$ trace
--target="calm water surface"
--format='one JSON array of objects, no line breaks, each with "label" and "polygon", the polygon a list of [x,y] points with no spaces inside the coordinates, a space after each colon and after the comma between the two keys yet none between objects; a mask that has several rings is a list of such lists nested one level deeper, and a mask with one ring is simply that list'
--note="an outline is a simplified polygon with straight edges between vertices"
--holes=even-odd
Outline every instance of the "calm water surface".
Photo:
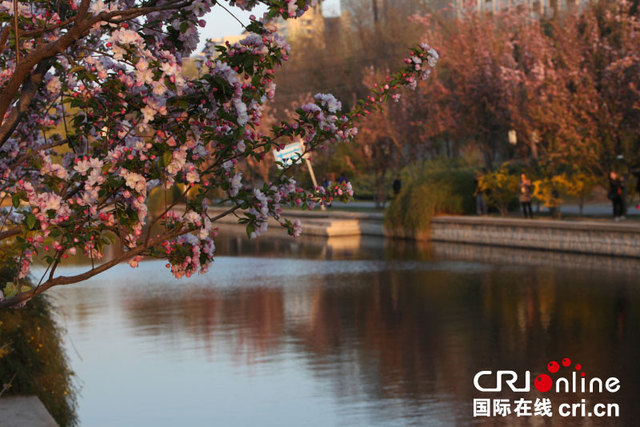
[{"label": "calm water surface", "polygon": [[[80,386],[79,415],[82,426],[159,426],[258,425],[262,426],[389,425],[440,425],[497,424],[498,418],[473,418],[473,398],[532,399],[549,396],[555,406],[563,402],[618,403],[620,418],[560,418],[555,407],[553,418],[517,418],[513,414],[502,421],[509,425],[637,425],[640,396],[640,264],[636,261],[458,245],[437,244],[421,247],[373,239],[291,240],[273,235],[249,244],[239,233],[217,239],[219,257],[209,273],[187,280],[173,280],[162,262],[148,261],[135,270],[123,265],[80,285],[53,290],[62,325],[67,329],[66,346]],[[589,378],[617,376],[622,384],[618,393],[555,395],[538,393],[480,393],[473,388],[473,376],[480,370],[505,369],[542,374],[548,362],[568,357],[581,364]]]}]

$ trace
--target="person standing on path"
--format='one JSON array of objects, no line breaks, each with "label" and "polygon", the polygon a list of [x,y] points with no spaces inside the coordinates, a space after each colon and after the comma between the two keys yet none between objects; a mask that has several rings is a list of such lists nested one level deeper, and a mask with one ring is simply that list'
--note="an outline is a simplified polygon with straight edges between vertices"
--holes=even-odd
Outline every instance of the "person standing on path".
[{"label": "person standing on path", "polygon": [[392,187],[394,195],[394,198],[396,198],[399,194],[401,190],[402,186],[402,183],[400,174],[397,174],[395,179],[393,182]]},{"label": "person standing on path", "polygon": [[488,213],[487,205],[485,200],[483,191],[480,185],[480,178],[486,174],[486,169],[482,169],[482,172],[476,172],[474,175],[474,180],[475,192],[474,194],[476,198],[476,207],[477,215],[482,216]]},{"label": "person standing on path", "polygon": [[519,189],[520,189],[519,196],[519,200],[522,206],[523,212],[525,218],[532,218],[532,210],[531,206],[532,198],[532,186],[531,181],[527,178],[525,173],[522,173],[520,178]]},{"label": "person standing on path", "polygon": [[613,217],[614,221],[618,221],[626,219],[624,213],[623,197],[625,184],[623,179],[614,171],[609,172],[609,178],[610,188],[607,197],[612,201],[613,209]]},{"label": "person standing on path", "polygon": [[638,167],[631,169],[631,173],[635,176],[636,180],[636,188],[635,186],[636,193],[639,197],[639,200],[637,206],[636,204],[636,209],[640,209],[640,166]]}]

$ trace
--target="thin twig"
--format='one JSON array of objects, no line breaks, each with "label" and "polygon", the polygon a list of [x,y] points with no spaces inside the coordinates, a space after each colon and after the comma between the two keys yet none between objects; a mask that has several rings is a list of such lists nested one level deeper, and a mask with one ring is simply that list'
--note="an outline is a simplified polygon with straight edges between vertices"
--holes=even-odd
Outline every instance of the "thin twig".
[{"label": "thin twig", "polygon": [[15,37],[16,59],[16,68],[20,63],[19,40],[19,36],[18,13],[18,0],[14,0],[13,2],[14,16],[14,27]]},{"label": "thin twig", "polygon": [[17,373],[14,373],[14,374],[9,382],[4,384],[1,390],[0,391],[0,397],[9,389],[11,388],[12,384],[12,383],[17,375]]},{"label": "thin twig", "polygon": [[243,22],[232,13],[232,12],[219,2],[215,4],[222,8],[237,21],[238,21],[243,28],[246,29],[246,27]]},{"label": "thin twig", "polygon": [[236,211],[240,206],[237,205],[232,208],[231,208],[212,218],[209,219],[213,222],[214,222]]}]

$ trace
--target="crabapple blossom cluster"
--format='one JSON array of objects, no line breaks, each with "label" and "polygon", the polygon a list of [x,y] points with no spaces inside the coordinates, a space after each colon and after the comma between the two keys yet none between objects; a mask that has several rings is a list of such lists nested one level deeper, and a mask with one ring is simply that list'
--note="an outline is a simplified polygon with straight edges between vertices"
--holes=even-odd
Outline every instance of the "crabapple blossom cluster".
[{"label": "crabapple blossom cluster", "polygon": [[333,182],[327,187],[316,187],[316,192],[320,195],[320,199],[322,204],[329,205],[335,200],[341,200],[346,199],[353,197],[353,191],[352,186],[350,182],[346,181],[347,182]]},{"label": "crabapple blossom cluster", "polygon": [[422,51],[416,52],[409,58],[405,58],[404,62],[418,72],[417,76],[414,74],[408,75],[405,79],[407,86],[413,89],[415,89],[417,85],[417,79],[424,80],[430,76],[432,68],[436,65],[439,58],[438,52],[426,43],[421,43],[420,47]]},{"label": "crabapple blossom cluster", "polygon": [[[0,239],[18,246],[16,282],[27,275],[35,256],[48,262],[48,277],[38,287],[7,296],[0,306],[21,303],[52,286],[86,279],[126,260],[135,268],[145,255],[167,259],[169,267],[176,278],[206,271],[214,256],[215,220],[208,212],[208,198],[215,193],[229,214],[234,212],[250,237],[257,237],[267,229],[269,218],[274,218],[293,236],[301,235],[300,223],[282,217],[284,207],[312,208],[338,198],[347,200],[354,194],[349,184],[337,184],[331,188],[304,189],[287,175],[287,168],[256,189],[244,182],[239,167],[247,157],[264,162],[266,153],[282,148],[290,139],[302,141],[306,153],[355,138],[355,121],[386,100],[395,88],[426,76],[424,63],[433,66],[438,55],[422,46],[412,50],[412,56],[424,61],[421,69],[413,62],[372,91],[372,96],[349,113],[341,113],[341,103],[329,94],[317,94],[312,102],[298,108],[295,120],[278,124],[268,136],[258,132],[264,103],[275,95],[274,71],[287,58],[289,46],[266,22],[273,17],[298,17],[315,1],[305,0],[261,0],[269,9],[262,20],[251,19],[245,40],[214,47],[210,42],[198,61],[198,77],[189,77],[181,70],[198,43],[198,26],[202,25],[201,17],[216,3],[211,0],[138,3],[132,0],[72,0],[53,10],[49,2],[37,1],[19,7],[19,38],[13,32],[13,6],[7,2],[0,3],[0,195],[4,207],[0,212]],[[90,257],[93,265],[85,274],[69,277],[54,274],[61,260],[77,253]],[[116,241],[124,250],[112,260],[102,260],[106,247]],[[229,3],[250,10],[257,0],[236,0]],[[151,210],[149,200],[155,195],[165,203]],[[166,199],[170,192],[178,191],[180,196]]]}]

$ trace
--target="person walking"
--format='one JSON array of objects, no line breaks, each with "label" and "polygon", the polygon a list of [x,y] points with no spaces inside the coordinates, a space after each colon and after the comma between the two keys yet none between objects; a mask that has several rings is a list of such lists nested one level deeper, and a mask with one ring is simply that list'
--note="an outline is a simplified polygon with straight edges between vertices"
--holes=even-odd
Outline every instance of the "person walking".
[{"label": "person walking", "polygon": [[532,199],[532,188],[531,181],[527,177],[525,173],[522,173],[520,179],[519,187],[520,191],[519,196],[519,200],[522,206],[523,213],[525,218],[532,218],[532,209],[531,205]]},{"label": "person walking", "polygon": [[612,201],[613,213],[613,217],[614,221],[618,221],[626,219],[624,215],[624,205],[623,200],[624,190],[625,184],[623,178],[619,176],[614,170],[609,173],[609,180],[610,188],[607,197]]}]

